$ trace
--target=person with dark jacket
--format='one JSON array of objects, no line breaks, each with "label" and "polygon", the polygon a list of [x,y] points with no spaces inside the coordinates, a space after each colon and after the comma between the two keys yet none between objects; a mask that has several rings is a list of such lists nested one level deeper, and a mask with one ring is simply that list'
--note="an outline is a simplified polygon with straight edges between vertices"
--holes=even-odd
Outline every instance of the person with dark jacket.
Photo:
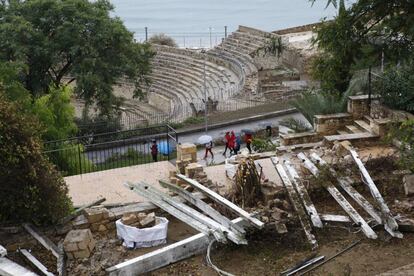
[{"label": "person with dark jacket", "polygon": [[251,149],[251,145],[253,138],[252,134],[250,133],[246,133],[245,136],[245,140],[247,149],[249,150],[249,154],[251,154],[252,150]]},{"label": "person with dark jacket", "polygon": [[229,149],[231,154],[231,149],[229,148],[230,136],[230,132],[227,131],[225,135],[225,149],[223,153],[223,156],[226,156],[227,149]]},{"label": "person with dark jacket", "polygon": [[214,159],[214,155],[212,151],[213,146],[213,142],[211,140],[209,143],[205,144],[205,154],[204,159],[207,159],[208,153],[209,151],[212,157],[212,159]]},{"label": "person with dark jacket", "polygon": [[151,147],[150,150],[151,148],[151,153],[153,161],[156,162],[157,162],[158,151],[158,147],[156,143],[156,140],[153,140],[152,143]]}]

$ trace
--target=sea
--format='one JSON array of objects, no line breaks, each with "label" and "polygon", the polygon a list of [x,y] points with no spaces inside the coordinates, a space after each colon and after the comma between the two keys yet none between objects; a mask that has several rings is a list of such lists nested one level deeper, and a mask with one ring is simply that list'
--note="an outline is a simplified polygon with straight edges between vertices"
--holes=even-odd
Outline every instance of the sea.
[{"label": "sea", "polygon": [[[113,15],[121,18],[128,29],[133,32],[136,40],[141,42],[155,34],[163,33],[173,38],[180,47],[194,48],[199,47],[213,47],[220,43],[225,34],[225,26],[227,26],[227,33],[229,34],[237,29],[239,25],[243,25],[267,31],[271,31],[318,22],[323,18],[331,19],[336,15],[337,11],[333,6],[326,7],[327,0],[316,0],[313,5],[309,0],[184,0],[112,0],[111,2],[115,7]],[[147,37],[145,30],[147,28]]]}]

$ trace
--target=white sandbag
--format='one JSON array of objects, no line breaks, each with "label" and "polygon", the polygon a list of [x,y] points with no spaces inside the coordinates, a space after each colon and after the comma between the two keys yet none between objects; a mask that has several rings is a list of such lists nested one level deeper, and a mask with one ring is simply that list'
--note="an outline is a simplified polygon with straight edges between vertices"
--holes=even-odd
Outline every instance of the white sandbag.
[{"label": "white sandbag", "polygon": [[226,158],[225,165],[225,172],[227,177],[231,179],[235,176],[237,168],[237,165],[232,164],[228,163],[228,161]]},{"label": "white sandbag", "polygon": [[165,244],[166,242],[168,226],[169,221],[164,217],[156,217],[156,222],[155,226],[147,228],[140,229],[136,227],[123,224],[120,218],[116,223],[117,234],[118,238],[123,240],[123,246],[124,246],[130,249],[136,248],[157,246],[158,245]]}]

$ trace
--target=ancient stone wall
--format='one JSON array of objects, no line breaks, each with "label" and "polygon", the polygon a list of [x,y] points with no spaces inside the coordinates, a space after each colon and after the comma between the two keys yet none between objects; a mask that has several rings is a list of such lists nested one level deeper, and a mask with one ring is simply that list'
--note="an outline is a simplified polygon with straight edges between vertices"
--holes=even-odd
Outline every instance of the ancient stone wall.
[{"label": "ancient stone wall", "polygon": [[172,111],[172,104],[171,100],[162,95],[155,93],[150,93],[149,92],[148,97],[149,104],[155,106],[160,109],[164,112],[168,114]]},{"label": "ancient stone wall", "polygon": [[345,113],[335,113],[337,114],[319,115],[315,115],[314,118],[314,130],[318,133],[322,135],[327,135],[336,134],[338,130],[339,130],[343,128],[347,125],[352,124],[353,120],[353,118],[351,114]]}]

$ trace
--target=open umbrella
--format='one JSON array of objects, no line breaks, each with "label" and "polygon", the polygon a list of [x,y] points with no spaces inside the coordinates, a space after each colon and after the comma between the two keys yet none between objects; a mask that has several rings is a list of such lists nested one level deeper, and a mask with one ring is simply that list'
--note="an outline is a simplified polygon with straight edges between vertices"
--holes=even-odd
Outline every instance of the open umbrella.
[{"label": "open umbrella", "polygon": [[158,151],[162,154],[167,155],[173,151],[173,147],[166,142],[167,141],[161,141],[163,142],[159,142],[157,146],[158,146]]},{"label": "open umbrella", "polygon": [[246,134],[252,134],[255,132],[253,130],[249,129],[243,129],[240,131]]},{"label": "open umbrella", "polygon": [[270,126],[271,128],[273,125],[273,123],[268,121],[262,121],[264,122],[260,122],[257,124],[261,127],[265,128]]},{"label": "open umbrella", "polygon": [[208,135],[204,135],[200,136],[197,140],[197,143],[200,144],[206,144],[212,141],[212,137]]}]

